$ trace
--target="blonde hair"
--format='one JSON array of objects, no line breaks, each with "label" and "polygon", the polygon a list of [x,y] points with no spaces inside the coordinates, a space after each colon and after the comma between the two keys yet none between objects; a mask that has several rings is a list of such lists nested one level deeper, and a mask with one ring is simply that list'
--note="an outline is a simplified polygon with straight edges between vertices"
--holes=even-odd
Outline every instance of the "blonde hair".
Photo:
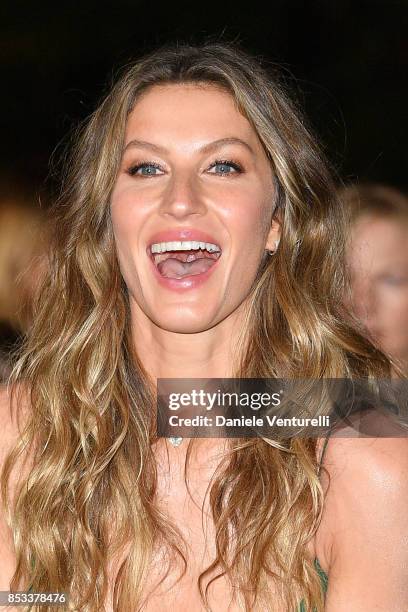
[{"label": "blonde hair", "polygon": [[407,222],[408,220],[408,197],[402,192],[395,188],[388,185],[377,183],[350,184],[340,189],[339,194],[339,198],[346,208],[352,222],[365,215],[390,219]]},{"label": "blonde hair", "polygon": [[[11,587],[26,579],[35,591],[70,591],[78,610],[101,611],[107,591],[106,563],[113,554],[130,546],[114,584],[114,610],[140,610],[143,584],[154,544],[160,542],[186,564],[183,540],[177,528],[156,509],[154,502],[157,480],[156,463],[150,446],[155,438],[155,398],[151,380],[133,350],[127,294],[115,253],[108,205],[122,153],[126,120],[141,93],[158,84],[185,83],[215,84],[230,93],[259,136],[276,177],[277,211],[282,220],[282,236],[276,256],[263,261],[248,303],[248,316],[235,371],[237,377],[290,377],[311,378],[389,375],[388,359],[346,323],[342,306],[344,217],[323,157],[275,74],[232,44],[211,43],[198,46],[181,45],[162,48],[129,66],[81,130],[69,163],[63,192],[55,211],[55,240],[50,273],[37,305],[35,322],[12,380],[30,388],[30,412],[22,439],[6,463],[2,483],[4,493],[12,464],[27,443],[35,459],[28,482],[20,488],[11,520],[18,563]],[[229,451],[212,482],[209,497],[215,525],[217,557],[211,567],[230,578],[248,611],[258,602],[264,612],[274,609],[266,587],[268,577],[279,584],[288,610],[295,610],[302,596],[307,610],[323,611],[323,597],[317,572],[305,549],[322,519],[323,493],[317,474],[315,439],[292,438],[284,442],[257,438],[231,441]],[[206,571],[200,576],[199,585],[203,601],[207,600]]]}]

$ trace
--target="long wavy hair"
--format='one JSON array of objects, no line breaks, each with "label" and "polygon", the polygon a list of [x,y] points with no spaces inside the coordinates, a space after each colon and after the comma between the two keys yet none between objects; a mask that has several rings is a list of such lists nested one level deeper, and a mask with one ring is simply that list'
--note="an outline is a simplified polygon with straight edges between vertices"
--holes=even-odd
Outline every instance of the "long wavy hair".
[{"label": "long wavy hair", "polygon": [[[113,609],[123,611],[143,609],[143,586],[156,543],[170,553],[171,563],[181,563],[180,577],[186,570],[186,546],[178,529],[156,507],[157,468],[151,445],[155,438],[155,388],[134,351],[127,289],[119,271],[108,204],[121,159],[127,118],[142,92],[158,84],[185,83],[212,84],[227,90],[256,132],[269,159],[277,187],[276,213],[282,222],[282,236],[277,254],[264,260],[249,298],[241,348],[234,369],[236,377],[318,378],[390,376],[390,361],[348,322],[342,303],[345,278],[343,263],[345,220],[325,158],[276,70],[230,43],[208,43],[199,45],[182,44],[159,49],[126,68],[86,124],[81,126],[66,167],[61,194],[53,211],[54,237],[49,273],[36,306],[34,322],[11,380],[12,389],[24,389],[30,400],[20,440],[8,456],[2,476],[2,489],[14,538],[17,565],[10,588],[30,585],[34,591],[70,592],[75,610],[102,611],[108,589],[108,560],[126,549],[113,589]],[[197,579],[201,597],[209,610],[208,586],[221,575],[228,577],[244,610],[275,610],[267,584],[273,581],[289,611],[295,610],[303,597],[306,610],[322,611],[324,603],[319,578],[306,548],[321,520],[324,496],[317,472],[316,439],[296,437],[283,441],[261,439],[229,440],[229,449],[209,485],[209,500],[216,532],[216,559]],[[20,453],[32,451],[30,471],[17,490],[13,506],[8,498],[10,473]],[[31,609],[52,610],[34,605]]]}]

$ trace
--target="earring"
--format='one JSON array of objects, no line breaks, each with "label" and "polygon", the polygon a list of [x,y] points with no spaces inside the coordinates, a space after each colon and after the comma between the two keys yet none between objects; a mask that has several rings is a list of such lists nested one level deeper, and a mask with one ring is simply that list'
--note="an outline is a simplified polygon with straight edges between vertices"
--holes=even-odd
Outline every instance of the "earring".
[{"label": "earring", "polygon": [[272,254],[276,253],[280,240],[281,239],[277,239],[276,241],[275,239],[275,249],[273,250],[267,249],[267,254],[270,255],[274,255]]}]

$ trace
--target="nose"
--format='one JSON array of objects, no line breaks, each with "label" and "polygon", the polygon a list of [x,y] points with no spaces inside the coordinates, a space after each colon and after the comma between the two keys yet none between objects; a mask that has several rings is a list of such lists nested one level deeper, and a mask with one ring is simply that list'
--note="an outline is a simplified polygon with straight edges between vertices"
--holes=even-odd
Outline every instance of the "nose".
[{"label": "nose", "polygon": [[163,195],[160,207],[160,213],[164,216],[180,219],[193,215],[203,215],[206,211],[206,206],[203,200],[203,196],[199,187],[189,172],[179,172],[173,174]]}]

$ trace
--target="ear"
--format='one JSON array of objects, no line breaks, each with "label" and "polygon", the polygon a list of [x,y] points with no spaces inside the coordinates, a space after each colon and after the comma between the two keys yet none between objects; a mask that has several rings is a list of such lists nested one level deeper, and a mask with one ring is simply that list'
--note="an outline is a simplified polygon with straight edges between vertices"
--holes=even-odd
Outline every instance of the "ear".
[{"label": "ear", "polygon": [[274,215],[272,220],[270,229],[268,233],[267,240],[265,245],[265,249],[272,253],[276,251],[280,240],[281,232],[281,224],[280,215]]}]

